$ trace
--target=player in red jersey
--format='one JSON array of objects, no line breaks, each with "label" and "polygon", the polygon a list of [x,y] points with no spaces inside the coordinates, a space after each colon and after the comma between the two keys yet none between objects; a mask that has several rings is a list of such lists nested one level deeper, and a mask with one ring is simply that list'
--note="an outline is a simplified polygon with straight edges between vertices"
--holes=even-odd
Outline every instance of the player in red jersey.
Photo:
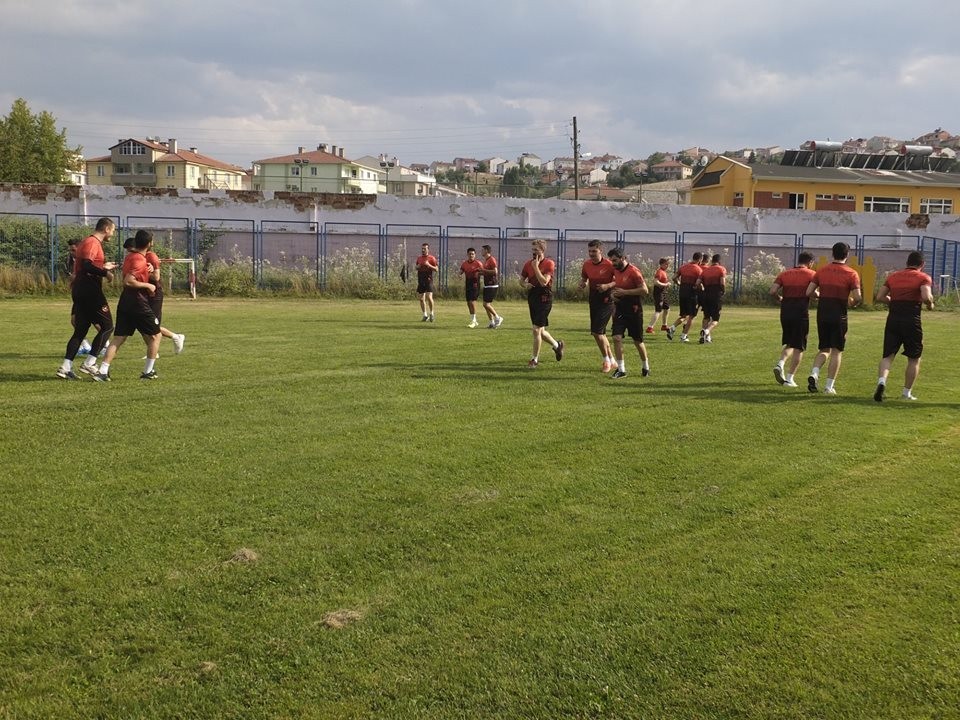
[{"label": "player in red jersey", "polygon": [[483,307],[489,319],[488,329],[499,328],[503,321],[494,308],[493,303],[497,296],[499,287],[499,274],[497,261],[492,252],[490,245],[484,245],[480,248],[483,259],[482,275],[483,279]]},{"label": "player in red jersey", "polygon": [[612,330],[617,368],[611,377],[618,379],[626,376],[623,342],[624,334],[628,334],[632,339],[642,362],[642,376],[647,377],[650,372],[648,353],[644,341],[644,328],[641,299],[648,294],[648,289],[641,272],[636,266],[630,264],[620,248],[613,248],[608,253],[608,257],[612,262],[614,269],[614,277],[612,282],[602,287],[610,290],[616,303]]},{"label": "player in red jersey", "polygon": [[459,276],[465,277],[465,295],[470,317],[469,328],[475,328],[479,325],[476,319],[476,312],[475,305],[480,293],[480,274],[483,268],[483,263],[476,258],[476,249],[471,247],[467,251],[467,258],[460,266],[457,271]]},{"label": "player in red jersey", "polygon": [[116,228],[115,223],[109,218],[99,218],[95,231],[76,246],[73,277],[71,291],[73,304],[72,313],[74,327],[72,335],[67,344],[64,359],[56,374],[58,378],[74,380],[79,378],[72,370],[79,348],[92,324],[97,330],[89,355],[79,370],[91,375],[96,373],[97,355],[107,342],[113,327],[113,320],[103,292],[102,279],[112,279],[111,271],[116,268],[116,262],[104,262],[103,243],[112,237]]},{"label": "player in red jersey", "polygon": [[933,310],[932,278],[922,271],[924,264],[923,253],[914,250],[908,256],[905,269],[891,273],[876,293],[876,301],[888,304],[889,310],[884,332],[883,355],[879,365],[879,377],[873,400],[882,402],[890,369],[898,350],[903,346],[903,354],[908,358],[901,398],[909,400],[916,400],[911,390],[917,379],[923,347],[923,334],[921,322],[921,305]]},{"label": "player in red jersey", "polygon": [[117,324],[112,342],[97,374],[92,377],[99,382],[111,381],[110,367],[119,349],[135,331],[140,332],[147,347],[147,356],[144,370],[140,377],[144,381],[158,378],[154,368],[160,341],[160,324],[149,303],[149,298],[155,291],[155,285],[150,283],[151,267],[144,256],[152,242],[152,234],[145,230],[139,230],[134,238],[128,239],[123,246],[128,250],[122,266],[123,289],[117,307]]},{"label": "player in red jersey", "polygon": [[823,392],[828,395],[836,395],[834,384],[840,369],[845,342],[848,308],[856,306],[862,300],[859,275],[846,264],[849,253],[849,245],[840,241],[832,246],[833,261],[816,272],[806,291],[807,296],[811,297],[819,290],[819,299],[817,312],[818,350],[808,381],[808,391],[814,393],[818,391],[819,371],[829,357],[828,376]]},{"label": "player in red jersey", "polygon": [[660,330],[667,331],[667,320],[669,309],[669,297],[670,279],[667,271],[670,263],[670,257],[661,257],[658,262],[658,266],[653,278],[653,292],[654,314],[645,332],[653,334],[659,322]]},{"label": "player in red jersey", "polygon": [[160,325],[160,336],[172,339],[174,344],[175,354],[180,354],[184,348],[185,335],[173,332],[162,325],[162,314],[164,295],[161,280],[161,259],[151,248],[145,254],[145,258],[152,269],[149,282],[155,286],[155,293],[149,297],[149,303]]},{"label": "player in red jersey", "polygon": [[669,340],[673,339],[676,329],[682,325],[681,342],[689,342],[688,334],[694,318],[697,314],[697,291],[701,287],[700,278],[702,271],[701,264],[702,255],[699,251],[692,255],[691,261],[680,266],[674,275],[673,282],[679,284],[679,318],[667,328],[667,336]]},{"label": "player in red jersey", "polygon": [[[602,357],[602,372],[606,373],[617,367],[606,332],[607,325],[613,314],[614,308],[611,285],[614,277],[614,266],[610,259],[603,257],[601,240],[591,240],[588,244],[588,259],[583,263],[579,288],[583,289],[589,285],[588,303],[590,316],[590,331],[595,340]],[[609,289],[601,290],[602,286]]]},{"label": "player in red jersey", "polygon": [[533,343],[532,356],[527,366],[533,368],[539,364],[539,353],[544,340],[553,348],[557,362],[563,359],[564,342],[553,338],[547,330],[549,314],[552,308],[552,284],[555,271],[555,261],[545,257],[546,242],[542,239],[532,240],[531,247],[532,258],[526,262],[522,269],[520,277],[522,286],[527,290],[528,307],[532,325]]},{"label": "player in red jersey", "polygon": [[421,255],[417,257],[415,263],[418,281],[417,292],[422,314],[422,322],[434,322],[434,273],[439,270],[436,258],[430,254],[429,244],[423,243],[421,247]]},{"label": "player in red jersey", "polygon": [[703,268],[701,276],[703,319],[699,343],[712,343],[712,330],[719,324],[722,305],[722,298],[725,292],[727,269],[720,263],[721,255],[714,254],[709,265]]},{"label": "player in red jersey", "polygon": [[[811,268],[814,258],[813,254],[807,251],[799,253],[797,266],[781,272],[776,278],[770,289],[770,294],[780,301],[780,314],[782,351],[779,359],[773,370],[774,376],[778,383],[787,387],[797,387],[794,376],[806,348],[809,325],[809,298],[805,292],[816,274]],[[789,370],[785,366],[789,359]]]}]

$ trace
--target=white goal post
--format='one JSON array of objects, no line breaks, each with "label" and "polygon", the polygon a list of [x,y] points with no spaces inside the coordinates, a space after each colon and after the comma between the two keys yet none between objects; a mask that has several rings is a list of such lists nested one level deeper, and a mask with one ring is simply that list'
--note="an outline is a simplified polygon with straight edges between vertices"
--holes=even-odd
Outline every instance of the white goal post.
[{"label": "white goal post", "polygon": [[188,279],[189,288],[191,299],[196,299],[196,284],[195,261],[191,258],[162,258],[160,263],[169,263],[186,264],[189,266]]}]

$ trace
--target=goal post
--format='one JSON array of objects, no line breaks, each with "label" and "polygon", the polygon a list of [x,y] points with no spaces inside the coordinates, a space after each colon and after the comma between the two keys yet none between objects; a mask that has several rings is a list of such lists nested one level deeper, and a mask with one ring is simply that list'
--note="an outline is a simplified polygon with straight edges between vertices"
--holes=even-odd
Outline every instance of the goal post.
[{"label": "goal post", "polygon": [[[196,283],[195,260],[191,258],[163,258],[160,263],[166,263],[183,264],[188,265],[188,285],[191,299],[196,299]],[[172,284],[172,276],[170,280]]]}]

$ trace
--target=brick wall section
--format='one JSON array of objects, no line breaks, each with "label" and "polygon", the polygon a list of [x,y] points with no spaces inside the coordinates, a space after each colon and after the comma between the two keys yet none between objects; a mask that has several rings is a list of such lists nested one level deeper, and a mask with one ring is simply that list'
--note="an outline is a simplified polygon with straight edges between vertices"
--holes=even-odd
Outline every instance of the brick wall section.
[{"label": "brick wall section", "polygon": [[774,193],[767,191],[756,191],[754,194],[754,207],[761,208],[789,209],[789,193],[780,193],[781,198],[773,198]]}]

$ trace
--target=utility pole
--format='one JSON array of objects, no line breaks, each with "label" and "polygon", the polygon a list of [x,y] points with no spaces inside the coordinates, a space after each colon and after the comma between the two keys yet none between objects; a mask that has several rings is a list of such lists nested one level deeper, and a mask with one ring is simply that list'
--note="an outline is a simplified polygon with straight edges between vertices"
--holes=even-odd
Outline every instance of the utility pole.
[{"label": "utility pole", "polygon": [[573,116],[573,151],[574,173],[574,199],[579,200],[579,151],[580,151],[578,139],[577,120],[576,116]]}]

